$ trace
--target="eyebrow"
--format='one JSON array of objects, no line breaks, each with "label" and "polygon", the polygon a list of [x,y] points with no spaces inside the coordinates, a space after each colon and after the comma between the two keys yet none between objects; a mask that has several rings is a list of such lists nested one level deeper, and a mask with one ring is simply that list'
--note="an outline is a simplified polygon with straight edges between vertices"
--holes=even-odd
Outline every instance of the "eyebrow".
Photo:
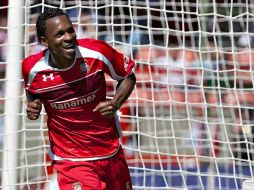
[{"label": "eyebrow", "polygon": [[67,30],[61,29],[56,31],[53,35],[53,36],[57,36],[58,34],[63,32],[63,33],[67,32],[71,29],[73,29],[74,32],[74,28],[71,24],[71,26],[66,29]]}]

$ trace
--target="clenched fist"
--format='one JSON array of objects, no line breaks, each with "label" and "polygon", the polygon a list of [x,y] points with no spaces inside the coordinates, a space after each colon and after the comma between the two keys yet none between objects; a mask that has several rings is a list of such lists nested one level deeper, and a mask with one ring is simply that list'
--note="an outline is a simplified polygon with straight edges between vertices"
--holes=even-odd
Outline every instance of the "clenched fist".
[{"label": "clenched fist", "polygon": [[37,99],[34,100],[30,102],[28,102],[26,110],[27,112],[27,116],[30,120],[34,120],[38,119],[39,116],[42,108],[42,104],[41,100]]},{"label": "clenched fist", "polygon": [[117,107],[113,105],[114,104],[110,101],[104,101],[106,102],[101,102],[94,108],[93,112],[95,112],[99,111],[102,116],[107,117],[109,118],[114,116],[116,111],[117,111]]}]

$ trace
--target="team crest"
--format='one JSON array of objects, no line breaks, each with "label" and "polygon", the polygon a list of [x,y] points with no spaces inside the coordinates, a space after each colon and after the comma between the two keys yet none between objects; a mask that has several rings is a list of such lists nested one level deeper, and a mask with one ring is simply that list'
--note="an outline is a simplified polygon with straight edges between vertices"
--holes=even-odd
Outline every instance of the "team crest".
[{"label": "team crest", "polygon": [[81,59],[79,65],[81,73],[86,74],[89,70],[90,69],[88,64],[86,63],[88,63],[85,59]]},{"label": "team crest", "polygon": [[72,186],[73,190],[82,190],[82,186],[80,182],[75,182],[75,184],[74,182]]}]

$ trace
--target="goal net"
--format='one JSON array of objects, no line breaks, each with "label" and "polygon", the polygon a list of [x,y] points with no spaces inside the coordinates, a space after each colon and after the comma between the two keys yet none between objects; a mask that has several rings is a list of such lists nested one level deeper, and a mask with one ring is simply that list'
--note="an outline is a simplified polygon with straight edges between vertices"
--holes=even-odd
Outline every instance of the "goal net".
[{"label": "goal net", "polygon": [[[19,78],[12,78],[10,65],[19,65],[24,57],[42,50],[36,40],[35,22],[38,15],[48,7],[59,7],[65,10],[73,21],[78,37],[86,37],[104,40],[117,50],[123,52],[137,63],[136,71],[137,83],[135,89],[128,100],[118,112],[123,130],[122,142],[132,179],[133,189],[226,190],[241,189],[253,185],[254,135],[254,115],[253,68],[254,54],[253,49],[254,41],[254,6],[253,1],[236,0],[232,1],[220,0],[131,0],[89,0],[85,1],[77,0],[23,0],[21,5],[16,1],[6,0],[0,6],[0,96],[1,108],[0,119],[1,161],[2,189],[39,190],[56,190],[55,173],[51,168],[48,153],[48,140],[46,122],[47,118],[44,110],[39,119],[32,122],[27,119],[25,110],[26,100],[22,90],[8,93],[9,89],[22,89],[23,81],[18,73]],[[23,17],[20,25],[13,27],[10,13],[7,25],[7,11],[21,9]],[[20,43],[13,43],[12,38],[6,34],[18,27],[22,29]],[[9,60],[17,54],[10,55],[6,49],[13,46],[24,51],[21,57],[14,62]],[[111,98],[115,90],[115,82],[107,77],[108,91],[108,97]],[[14,122],[18,124],[16,128],[12,128]],[[14,109],[9,105],[18,105]],[[17,103],[9,104],[15,99]],[[16,86],[11,86],[14,82]]]}]

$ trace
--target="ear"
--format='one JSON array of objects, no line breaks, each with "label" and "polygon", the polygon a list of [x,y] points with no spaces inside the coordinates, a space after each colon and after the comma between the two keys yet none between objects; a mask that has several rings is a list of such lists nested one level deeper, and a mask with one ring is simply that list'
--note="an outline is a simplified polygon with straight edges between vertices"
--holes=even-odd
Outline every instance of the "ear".
[{"label": "ear", "polygon": [[48,47],[48,43],[47,39],[43,36],[42,35],[40,41],[41,45],[42,45],[46,47]]}]

